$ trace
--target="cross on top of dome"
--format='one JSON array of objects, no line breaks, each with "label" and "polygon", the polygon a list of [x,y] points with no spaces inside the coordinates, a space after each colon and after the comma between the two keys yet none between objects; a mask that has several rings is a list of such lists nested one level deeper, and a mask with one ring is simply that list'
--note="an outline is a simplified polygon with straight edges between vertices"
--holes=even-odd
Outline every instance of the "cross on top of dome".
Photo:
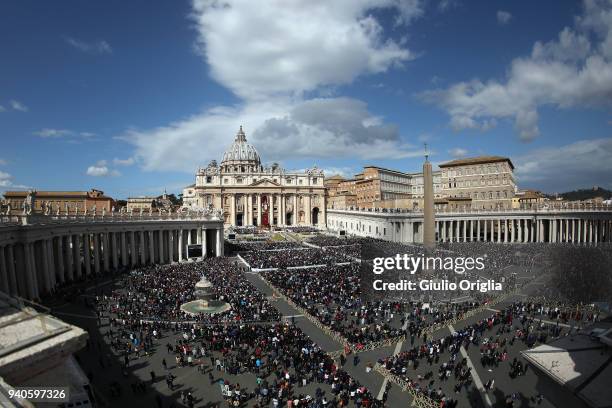
[{"label": "cross on top of dome", "polygon": [[243,130],[243,129],[242,125],[240,125],[239,130],[236,136],[235,141],[238,142],[246,142],[246,136]]}]

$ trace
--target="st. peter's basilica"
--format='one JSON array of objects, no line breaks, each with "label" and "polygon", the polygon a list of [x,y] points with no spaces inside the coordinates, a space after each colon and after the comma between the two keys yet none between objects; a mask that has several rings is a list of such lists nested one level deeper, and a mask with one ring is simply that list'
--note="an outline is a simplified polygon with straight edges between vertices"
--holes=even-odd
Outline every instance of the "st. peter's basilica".
[{"label": "st. peter's basilica", "polygon": [[234,141],[224,154],[220,165],[214,160],[205,168],[198,168],[195,183],[183,189],[183,206],[192,209],[223,209],[226,225],[239,226],[286,226],[303,225],[324,227],[325,223],[325,196],[323,171],[315,167],[302,172],[288,172],[275,163],[268,167],[262,166],[259,154],[255,148],[247,142],[246,136],[241,126]]}]

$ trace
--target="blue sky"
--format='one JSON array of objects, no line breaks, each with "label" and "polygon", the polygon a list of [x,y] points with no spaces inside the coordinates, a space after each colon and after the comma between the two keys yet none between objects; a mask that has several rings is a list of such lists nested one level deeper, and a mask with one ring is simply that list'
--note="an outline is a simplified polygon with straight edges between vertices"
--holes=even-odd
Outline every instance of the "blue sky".
[{"label": "blue sky", "polygon": [[229,0],[221,8],[216,1],[196,0],[167,2],[13,1],[0,3],[0,138],[0,191],[24,188],[60,190],[101,189],[115,197],[176,192],[191,182],[196,168],[220,157],[241,124],[265,162],[277,161],[290,170],[317,166],[349,177],[367,163],[405,171],[419,171],[424,142],[429,143],[435,163],[460,157],[494,153],[512,158],[520,187],[556,192],[597,185],[612,188],[612,1],[424,1],[412,0],[264,1],[260,2]]}]

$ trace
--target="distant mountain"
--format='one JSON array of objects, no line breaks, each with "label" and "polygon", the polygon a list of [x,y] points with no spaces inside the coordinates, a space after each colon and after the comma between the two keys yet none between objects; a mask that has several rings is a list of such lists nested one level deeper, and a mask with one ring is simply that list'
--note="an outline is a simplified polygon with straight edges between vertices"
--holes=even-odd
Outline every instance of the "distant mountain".
[{"label": "distant mountain", "polygon": [[592,199],[597,197],[601,197],[604,199],[612,199],[612,191],[596,186],[590,189],[582,189],[556,194],[549,195],[549,197],[561,197],[565,200],[572,201],[583,200],[587,200]]}]

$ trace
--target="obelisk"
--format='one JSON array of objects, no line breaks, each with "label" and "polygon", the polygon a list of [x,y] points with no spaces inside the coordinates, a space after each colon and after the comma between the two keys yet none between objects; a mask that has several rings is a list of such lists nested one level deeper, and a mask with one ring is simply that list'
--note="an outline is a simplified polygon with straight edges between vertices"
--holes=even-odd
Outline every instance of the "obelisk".
[{"label": "obelisk", "polygon": [[428,159],[427,145],[425,147],[425,161],[423,165],[424,197],[424,202],[423,213],[424,217],[423,234],[423,244],[426,250],[430,251],[434,249],[435,245],[435,232],[434,209],[434,198],[433,183],[432,166]]}]

